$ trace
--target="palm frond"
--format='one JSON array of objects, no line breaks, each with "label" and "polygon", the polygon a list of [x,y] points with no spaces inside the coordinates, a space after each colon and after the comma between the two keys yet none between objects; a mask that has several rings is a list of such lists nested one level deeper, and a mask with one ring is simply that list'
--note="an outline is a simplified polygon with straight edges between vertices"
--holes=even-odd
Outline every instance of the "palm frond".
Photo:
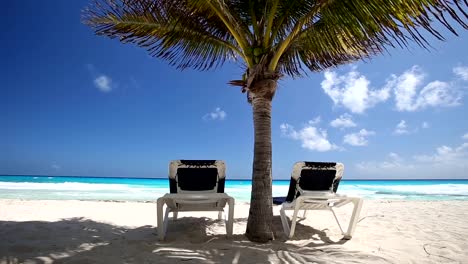
[{"label": "palm frond", "polygon": [[91,0],[95,3],[83,11],[83,21],[92,27],[97,34],[105,35],[138,45],[147,49],[151,55],[168,60],[170,64],[183,69],[189,67],[203,70],[218,66],[229,60],[241,59],[249,69],[261,63],[265,65],[268,72],[278,72],[298,77],[307,70],[317,71],[353,61],[367,58],[393,47],[406,47],[414,42],[425,48],[430,47],[427,38],[430,34],[439,40],[445,40],[435,24],[440,24],[453,33],[458,34],[452,24],[459,24],[463,29],[468,29],[467,0],[461,0],[292,0],[286,1],[271,0]]},{"label": "palm frond", "polygon": [[[425,48],[430,46],[423,31],[429,33],[438,39],[445,40],[434,24],[435,19],[453,33],[458,34],[448,21],[447,17],[467,30],[467,15],[464,9],[467,5],[466,1],[456,0],[452,1],[434,0],[376,0],[372,1],[362,0],[341,0],[339,1],[315,1],[316,6],[309,6],[309,13],[291,12],[284,8],[279,10],[283,12],[287,11],[295,15],[288,19],[283,19],[281,25],[275,24],[277,33],[273,50],[279,51],[270,64],[270,70],[277,67],[286,73],[296,76],[302,71],[302,65],[295,63],[299,58],[311,71],[318,71],[352,61],[369,57],[395,46],[405,47],[414,42]],[[296,4],[310,5],[311,1],[303,1],[295,0]],[[289,37],[290,41],[284,48],[285,42]],[[293,31],[300,27],[300,32]]]},{"label": "palm frond", "polygon": [[84,22],[92,27],[98,35],[105,35],[119,40],[126,43],[133,43],[147,49],[151,55],[167,60],[170,64],[182,69],[189,67],[197,69],[204,70],[221,65],[227,60],[235,60],[236,56],[243,56],[242,51],[222,21],[218,20],[216,15],[206,10],[198,10],[192,9],[182,1],[120,0],[95,0],[93,4],[84,10],[82,18]]},{"label": "palm frond", "polygon": [[186,0],[179,2],[184,2],[184,4],[190,7],[193,11],[197,11],[208,12],[216,14],[217,18],[223,22],[225,26],[229,29],[230,34],[234,37],[241,49],[246,49],[249,44],[249,39],[252,39],[252,35],[249,27],[252,23],[245,23],[245,13],[249,11],[245,6],[244,1],[235,1],[213,0]]}]

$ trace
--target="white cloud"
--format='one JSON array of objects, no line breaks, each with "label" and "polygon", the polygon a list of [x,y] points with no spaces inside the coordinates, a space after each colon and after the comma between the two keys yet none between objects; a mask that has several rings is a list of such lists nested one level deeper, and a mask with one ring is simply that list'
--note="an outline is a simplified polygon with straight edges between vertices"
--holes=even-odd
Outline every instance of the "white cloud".
[{"label": "white cloud", "polygon": [[393,169],[397,169],[403,167],[409,167],[405,165],[403,165],[404,160],[396,153],[392,152],[390,152],[385,160],[380,162],[363,162],[356,164],[356,166],[359,170],[364,171],[380,171],[378,170],[384,171]]},{"label": "white cloud", "polygon": [[101,75],[94,79],[94,83],[95,85],[100,91],[105,92],[110,92],[112,89],[112,82],[111,78],[105,75]]},{"label": "white cloud", "polygon": [[410,132],[408,130],[407,125],[405,120],[401,120],[397,125],[394,131],[394,134],[400,135],[405,134],[409,134]]},{"label": "white cloud", "polygon": [[51,165],[51,168],[55,170],[59,170],[61,167],[58,165],[54,163],[54,164]]},{"label": "white cloud", "polygon": [[287,137],[294,139],[299,139],[298,133],[297,132],[294,128],[294,127],[286,123],[284,123],[280,125],[281,135]]},{"label": "white cloud", "polygon": [[344,136],[343,141],[345,143],[354,146],[366,146],[368,143],[367,137],[372,135],[376,135],[374,131],[369,131],[365,129],[361,129],[359,132],[355,133],[348,134]]},{"label": "white cloud", "polygon": [[392,88],[394,91],[397,109],[400,111],[409,110],[407,109],[414,107],[413,99],[416,95],[417,91],[417,87],[421,84],[424,78],[424,75],[417,66],[413,66],[412,69],[405,72],[400,76],[392,75],[387,82],[387,86]]},{"label": "white cloud", "polygon": [[[446,82],[437,80],[427,83],[423,83],[427,75],[416,65],[399,75],[392,74],[381,89],[371,89],[370,82],[367,77],[361,74],[354,68],[344,75],[340,75],[333,71],[326,71],[321,86],[325,93],[331,98],[335,105],[343,106],[348,109],[353,113],[361,113],[381,102],[385,102],[390,97],[392,92],[395,96],[396,110],[401,111],[416,111],[431,107],[450,107],[459,105],[462,98],[462,93],[455,80]],[[452,69],[456,76],[463,80],[468,81],[468,67],[464,66],[459,66]]]},{"label": "white cloud", "polygon": [[378,103],[386,101],[390,96],[390,87],[385,87],[379,90],[371,89],[369,80],[354,69],[344,75],[339,76],[336,72],[330,71],[326,71],[324,74],[324,79],[321,83],[321,87],[325,92],[333,101],[335,105],[341,105],[348,109],[354,113],[363,113],[367,109],[372,107]]},{"label": "white cloud", "polygon": [[227,115],[225,111],[224,111],[219,107],[217,107],[214,111],[206,114],[203,117],[204,120],[219,120],[221,121],[225,119]]},{"label": "white cloud", "polygon": [[468,81],[468,67],[466,66],[458,66],[453,68],[453,71],[455,75],[465,81]]},{"label": "white cloud", "polygon": [[423,122],[421,126],[423,129],[426,129],[430,127],[430,124],[427,122]]},{"label": "white cloud", "polygon": [[308,121],[308,124],[311,125],[315,125],[320,123],[321,122],[321,118],[322,117],[318,116],[317,117],[313,119]]},{"label": "white cloud", "polygon": [[[403,164],[404,160],[396,153],[392,152],[390,152],[384,161],[376,162],[361,162],[356,164],[356,167],[362,172],[368,173],[369,172],[373,173],[377,172],[380,174],[387,171],[391,170],[400,169],[404,167],[407,168],[413,166],[408,166]],[[399,176],[397,175],[392,175],[395,176]]]},{"label": "white cloud", "polygon": [[450,164],[460,162],[467,162],[468,154],[468,143],[466,142],[459,146],[454,148],[443,145],[443,146],[437,148],[435,154],[423,155],[417,155],[413,157],[416,161],[428,163],[437,163]]},{"label": "white cloud", "polygon": [[388,155],[389,159],[394,162],[401,162],[402,160],[402,159],[397,153],[391,152]]},{"label": "white cloud", "polygon": [[332,127],[341,128],[345,128],[356,127],[357,125],[353,122],[352,117],[351,115],[347,114],[342,114],[344,115],[340,115],[340,117],[330,122],[330,124]]},{"label": "white cloud", "polygon": [[393,153],[388,154],[387,158],[379,162],[374,161],[357,163],[355,166],[358,170],[360,177],[378,176],[382,178],[420,179],[441,178],[466,178],[466,171],[468,168],[468,141],[457,147],[442,146],[437,148],[434,153],[420,155],[416,155],[406,161],[397,154]]},{"label": "white cloud", "polygon": [[419,96],[416,101],[416,106],[421,109],[426,107],[433,106],[431,107],[441,106],[446,107],[459,105],[461,98],[461,94],[457,91],[453,89],[449,83],[445,82],[437,81],[433,81],[426,85],[420,92]]},{"label": "white cloud", "polygon": [[396,109],[399,111],[415,111],[430,107],[446,107],[459,105],[461,94],[451,83],[439,81],[434,81],[429,83],[422,87],[423,82],[426,75],[417,65],[406,71],[401,76],[392,75],[385,86],[393,90],[394,92],[396,103]]},{"label": "white cloud", "polygon": [[298,131],[295,130],[294,127],[285,123],[280,125],[281,133],[284,136],[290,138],[294,140],[298,140],[302,142],[302,147],[306,149],[322,152],[338,149],[338,147],[330,142],[327,138],[327,134],[326,130],[320,129],[315,127],[311,125],[307,125],[302,129]]},{"label": "white cloud", "polygon": [[467,140],[468,140],[468,133],[465,133],[462,137],[462,139]]}]

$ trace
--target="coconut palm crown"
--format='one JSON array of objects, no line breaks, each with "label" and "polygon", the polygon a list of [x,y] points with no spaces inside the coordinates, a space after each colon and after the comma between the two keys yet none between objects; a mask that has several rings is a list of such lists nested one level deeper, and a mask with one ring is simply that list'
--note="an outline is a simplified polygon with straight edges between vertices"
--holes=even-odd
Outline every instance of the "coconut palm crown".
[{"label": "coconut palm crown", "polygon": [[406,47],[413,42],[424,48],[431,47],[426,37],[431,35],[440,40],[444,38],[435,25],[440,24],[453,33],[457,34],[452,24],[457,24],[468,30],[467,0],[282,0],[128,0],[91,0],[90,5],[83,10],[82,21],[94,29],[96,34],[118,39],[122,42],[135,44],[146,49],[152,56],[166,60],[169,64],[181,69],[189,68],[204,70],[218,67],[227,61],[242,63],[245,67],[245,72],[241,79],[229,81],[231,85],[239,86],[252,104],[255,134],[251,205],[247,226],[246,235],[252,241],[264,242],[273,239],[272,227],[271,124],[271,102],[277,89],[277,82],[282,76],[301,77],[309,71],[316,72],[332,67],[371,57],[395,47]]}]

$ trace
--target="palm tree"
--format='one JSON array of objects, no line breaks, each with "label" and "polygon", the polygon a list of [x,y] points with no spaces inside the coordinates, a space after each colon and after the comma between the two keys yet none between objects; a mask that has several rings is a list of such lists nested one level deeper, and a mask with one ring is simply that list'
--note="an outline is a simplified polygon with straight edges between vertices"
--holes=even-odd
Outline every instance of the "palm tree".
[{"label": "palm tree", "polygon": [[228,60],[241,63],[246,67],[242,79],[230,81],[231,85],[240,86],[252,106],[255,135],[251,202],[246,234],[251,241],[264,242],[273,239],[272,225],[272,175],[271,103],[276,91],[278,80],[284,76],[299,77],[310,71],[315,72],[370,57],[386,51],[392,47],[405,47],[414,42],[424,48],[430,47],[424,36],[434,35],[439,40],[444,39],[431,22],[438,22],[453,33],[458,34],[450,24],[459,24],[467,30],[466,0],[292,0],[288,1],[272,0],[93,0],[91,4],[83,10],[83,22],[93,28],[96,34],[116,38],[125,43],[133,43],[148,50],[151,55],[165,60],[180,69],[190,68],[205,70],[218,67]]}]

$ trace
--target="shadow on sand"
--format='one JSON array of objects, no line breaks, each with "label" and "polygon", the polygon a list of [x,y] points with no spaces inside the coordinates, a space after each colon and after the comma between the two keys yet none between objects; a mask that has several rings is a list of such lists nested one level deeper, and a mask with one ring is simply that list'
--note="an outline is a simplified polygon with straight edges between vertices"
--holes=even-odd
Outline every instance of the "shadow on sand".
[{"label": "shadow on sand", "polygon": [[[317,230],[299,223],[297,227],[297,236],[292,240],[286,241],[281,229],[281,222],[278,216],[274,218],[274,225],[276,240],[266,244],[258,244],[248,241],[244,235],[236,234],[228,240],[224,234],[219,232],[224,225],[222,221],[205,218],[184,217],[170,223],[166,241],[159,241],[154,226],[144,226],[136,228],[128,228],[81,218],[74,218],[53,222],[32,221],[24,222],[0,221],[0,263],[162,263],[326,263],[389,263],[385,259],[368,253],[348,250],[343,245],[345,240],[333,241],[326,236],[325,232]],[[245,225],[246,219],[236,219],[235,226]],[[215,234],[212,230],[219,230]]]}]

